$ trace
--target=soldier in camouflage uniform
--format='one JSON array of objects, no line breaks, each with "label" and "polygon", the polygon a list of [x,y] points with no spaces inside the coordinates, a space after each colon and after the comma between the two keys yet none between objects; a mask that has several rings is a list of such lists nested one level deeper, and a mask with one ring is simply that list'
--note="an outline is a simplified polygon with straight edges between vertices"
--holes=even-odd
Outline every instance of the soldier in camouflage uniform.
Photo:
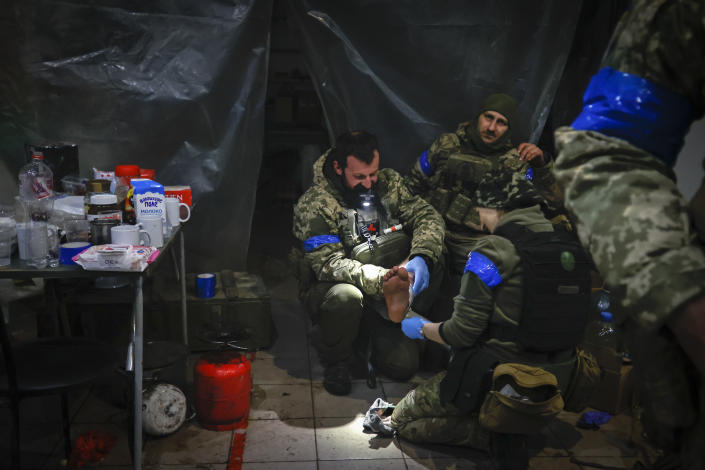
[{"label": "soldier in camouflage uniform", "polygon": [[[444,282],[443,297],[450,298],[457,293],[467,256],[476,242],[487,233],[480,228],[474,195],[478,184],[491,169],[504,168],[521,173],[534,182],[535,187],[544,198],[555,206],[559,204],[560,196],[551,171],[552,162],[549,156],[533,144],[523,143],[515,148],[510,141],[512,126],[516,109],[516,100],[505,94],[493,94],[486,98],[474,120],[459,124],[456,132],[442,134],[418,159],[404,179],[413,194],[418,194],[431,203],[444,217],[446,224],[447,265],[449,269]],[[450,305],[440,308],[447,310],[445,318],[450,311]],[[555,215],[566,221],[565,217]]]},{"label": "soldier in camouflage uniform", "polygon": [[[464,410],[457,398],[446,398],[475,395],[476,390],[466,390],[460,383],[464,377],[481,376],[489,365],[499,362],[517,362],[539,366],[555,374],[561,387],[565,389],[574,364],[572,348],[548,352],[529,351],[508,335],[507,331],[516,331],[522,317],[523,279],[519,254],[510,240],[496,235],[488,235],[479,241],[468,256],[460,290],[450,320],[435,324],[419,317],[408,317],[402,321],[402,329],[409,338],[430,340],[452,346],[453,356],[447,372],[441,372],[406,395],[395,408],[391,418],[391,426],[403,437],[411,441],[471,446],[480,449],[487,449],[490,436],[489,432],[480,427],[476,409]],[[509,224],[516,224],[534,232],[553,232],[554,228],[540,208],[543,199],[529,182],[521,174],[500,170],[489,173],[480,184],[473,198],[477,207],[479,224],[493,232]],[[472,361],[479,356],[487,356],[489,360],[481,359],[484,366],[469,373],[467,366],[481,362],[463,363],[468,357]],[[461,368],[455,368],[456,357]]]},{"label": "soldier in camouflage uniform", "polygon": [[626,344],[632,354],[640,386],[640,403],[644,409],[644,426],[651,441],[672,457],[680,457],[682,468],[705,469],[705,392],[703,381],[705,370],[705,253],[694,232],[686,202],[678,190],[672,169],[691,121],[701,118],[705,109],[705,3],[700,0],[636,0],[617,27],[600,71],[594,76],[585,93],[583,111],[570,126],[555,131],[559,155],[554,169],[558,182],[565,188],[565,205],[575,216],[576,228],[583,245],[588,248],[603,279],[610,288],[615,302],[614,318],[624,332]]},{"label": "soldier in camouflage uniform", "polygon": [[408,255],[407,269],[414,273],[414,293],[418,294],[426,287],[421,281],[429,282],[429,271],[432,285],[439,271],[436,265],[443,247],[444,224],[441,216],[423,199],[410,193],[398,173],[391,169],[379,169],[379,153],[376,138],[363,130],[340,135],[335,145],[314,163],[314,184],[301,196],[294,209],[293,233],[301,243],[302,265],[300,280],[300,297],[308,309],[316,326],[314,341],[324,365],[324,387],[331,393],[341,395],[349,393],[351,384],[348,365],[362,320],[372,336],[372,363],[385,374],[398,380],[406,380],[419,368],[420,345],[405,337],[397,324],[383,318],[382,278],[389,269],[378,265],[364,263],[352,258],[353,249],[360,244],[350,229],[351,211],[356,218],[360,212],[358,204],[361,193],[374,193],[378,213],[389,227],[401,224],[404,232],[411,237],[410,250],[393,263],[398,264]]}]

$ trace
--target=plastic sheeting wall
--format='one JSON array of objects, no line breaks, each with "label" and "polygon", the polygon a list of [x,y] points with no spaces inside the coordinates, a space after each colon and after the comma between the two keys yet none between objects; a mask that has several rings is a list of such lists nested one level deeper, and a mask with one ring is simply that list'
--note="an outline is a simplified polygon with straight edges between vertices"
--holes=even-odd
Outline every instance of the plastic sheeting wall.
[{"label": "plastic sheeting wall", "polygon": [[335,2],[320,0],[298,0],[291,3],[292,20],[303,32],[307,58],[323,105],[327,123],[333,137],[349,129],[363,128],[379,135],[383,166],[405,170],[440,133],[455,130],[458,123],[472,119],[482,99],[490,93],[505,92],[515,97],[519,104],[512,141],[516,144],[522,141],[537,142],[548,116],[572,43],[582,2],[554,0],[501,2],[452,0],[442,2],[409,0],[392,2],[385,1]]},{"label": "plastic sheeting wall", "polygon": [[89,176],[90,168],[111,169],[118,164],[133,164],[157,170],[155,179],[164,185],[189,184],[198,203],[186,228],[187,270],[245,269],[258,174],[261,163],[272,0],[188,0],[144,2],[111,0],[79,1],[36,0],[11,2],[0,13],[0,154],[4,165],[0,203],[17,194],[16,174],[25,161],[23,143],[69,141],[78,144],[82,176]]}]

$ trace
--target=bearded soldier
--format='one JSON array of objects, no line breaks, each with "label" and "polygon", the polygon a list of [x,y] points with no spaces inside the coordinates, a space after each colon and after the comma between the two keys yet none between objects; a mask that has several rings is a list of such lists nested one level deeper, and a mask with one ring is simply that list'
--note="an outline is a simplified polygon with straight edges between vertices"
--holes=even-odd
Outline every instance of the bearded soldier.
[{"label": "bearded soldier", "polygon": [[703,229],[703,205],[689,215],[688,205],[678,190],[672,169],[691,122],[702,117],[705,109],[705,3],[698,0],[644,0],[634,2],[618,25],[600,71],[593,78],[585,93],[583,111],[570,126],[556,130],[558,155],[555,168],[556,177],[565,190],[566,207],[575,215],[576,229],[583,244],[588,249],[616,304],[613,312],[632,357],[639,384],[645,431],[653,444],[666,452],[662,468],[705,469],[705,417],[702,411],[705,401],[705,254],[692,225]]},{"label": "bearded soldier", "polygon": [[382,295],[382,280],[388,269],[409,259],[406,269],[414,275],[413,295],[421,294],[429,284],[439,284],[442,270],[437,262],[443,246],[444,226],[442,217],[423,199],[410,193],[398,173],[390,169],[380,169],[380,155],[376,137],[364,131],[352,131],[339,136],[335,145],[314,163],[314,184],[301,196],[294,209],[293,235],[302,243],[295,252],[300,253],[300,298],[309,310],[315,327],[313,339],[325,368],[323,385],[330,394],[345,395],[351,390],[349,364],[362,322],[371,336],[372,363],[385,374],[397,380],[407,380],[418,369],[421,350],[418,344],[404,336],[398,324],[389,320]]}]

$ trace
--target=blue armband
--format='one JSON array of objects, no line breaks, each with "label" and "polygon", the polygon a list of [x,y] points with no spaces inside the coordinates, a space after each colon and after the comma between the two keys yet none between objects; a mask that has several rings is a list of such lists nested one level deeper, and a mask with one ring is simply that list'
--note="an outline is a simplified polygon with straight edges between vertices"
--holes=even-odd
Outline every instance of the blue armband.
[{"label": "blue armband", "polygon": [[465,266],[464,272],[471,272],[477,275],[480,280],[488,287],[493,287],[500,284],[503,281],[498,269],[491,259],[477,252],[472,252],[471,251]]},{"label": "blue armband", "polygon": [[420,156],[418,160],[419,166],[424,175],[428,177],[432,176],[433,172],[433,171],[428,160],[428,150],[425,150]]},{"label": "blue armband", "polygon": [[532,169],[531,167],[527,169],[525,173],[525,179],[529,181],[533,181],[534,176],[533,175],[533,167]]},{"label": "blue armband", "polygon": [[571,125],[574,129],[596,131],[612,137],[623,139],[640,148],[656,156],[668,166],[672,167],[683,144],[685,135],[693,119],[691,103],[685,97],[636,75],[621,72],[605,66],[593,77],[584,94],[582,112]]},{"label": "blue armband", "polygon": [[312,251],[325,244],[336,243],[340,243],[340,238],[336,235],[318,235],[310,238],[304,241],[304,249],[307,253]]}]

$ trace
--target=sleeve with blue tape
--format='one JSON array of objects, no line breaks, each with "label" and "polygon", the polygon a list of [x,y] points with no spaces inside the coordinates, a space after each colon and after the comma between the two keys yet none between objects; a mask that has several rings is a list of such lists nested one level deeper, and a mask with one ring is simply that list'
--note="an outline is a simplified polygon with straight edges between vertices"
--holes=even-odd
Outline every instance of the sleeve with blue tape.
[{"label": "sleeve with blue tape", "polygon": [[340,243],[340,238],[336,235],[318,235],[309,238],[304,241],[304,249],[306,253],[310,252],[325,244]]},{"label": "sleeve with blue tape", "polygon": [[428,150],[425,150],[420,156],[418,160],[419,166],[422,172],[425,176],[429,177],[433,175],[433,171],[431,167],[430,163],[428,159]]},{"label": "sleeve with blue tape", "polygon": [[685,97],[639,76],[604,67],[593,77],[586,90],[583,100],[583,109],[571,126],[577,130],[597,131],[608,136],[622,139],[656,156],[669,166],[673,165],[683,144],[685,135],[692,120],[692,105]]},{"label": "sleeve with blue tape", "polygon": [[502,278],[498,268],[490,258],[478,252],[472,252],[471,251],[465,266],[464,273],[471,272],[477,275],[480,280],[488,287],[492,288],[498,285],[502,282]]}]

